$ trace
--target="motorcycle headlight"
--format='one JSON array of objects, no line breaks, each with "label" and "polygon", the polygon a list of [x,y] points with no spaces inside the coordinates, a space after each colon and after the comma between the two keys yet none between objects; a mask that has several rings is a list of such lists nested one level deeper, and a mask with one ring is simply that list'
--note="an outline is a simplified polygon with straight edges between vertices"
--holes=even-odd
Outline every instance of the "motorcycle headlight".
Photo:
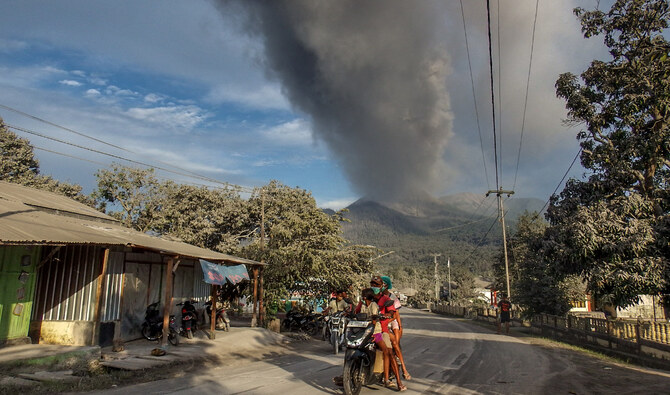
[{"label": "motorcycle headlight", "polygon": [[350,332],[347,338],[347,347],[358,347],[364,342],[366,338],[372,334],[374,327],[368,327],[362,331]]}]

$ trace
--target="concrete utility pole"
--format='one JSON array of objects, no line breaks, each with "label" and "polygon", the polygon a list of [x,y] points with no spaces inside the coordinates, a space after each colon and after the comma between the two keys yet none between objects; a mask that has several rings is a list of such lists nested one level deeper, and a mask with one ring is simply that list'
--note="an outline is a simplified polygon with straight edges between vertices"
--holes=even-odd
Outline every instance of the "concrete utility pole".
[{"label": "concrete utility pole", "polygon": [[440,288],[439,285],[438,266],[437,257],[441,256],[441,254],[432,254],[434,258],[435,270],[434,268],[435,282],[435,299],[439,301],[439,292]]},{"label": "concrete utility pole", "polygon": [[448,256],[448,282],[449,298],[449,302],[451,302],[452,298],[451,291],[451,287],[450,270],[450,259]]},{"label": "concrete utility pole", "polygon": [[494,190],[489,190],[486,194],[487,198],[492,192],[496,194],[498,199],[499,215],[502,226],[503,244],[505,264],[506,277],[507,293],[507,297],[511,299],[510,285],[509,274],[508,255],[507,251],[506,238],[505,217],[502,199],[501,196],[503,194],[507,194],[509,198],[515,191],[504,191],[501,186],[500,189],[496,191]]}]

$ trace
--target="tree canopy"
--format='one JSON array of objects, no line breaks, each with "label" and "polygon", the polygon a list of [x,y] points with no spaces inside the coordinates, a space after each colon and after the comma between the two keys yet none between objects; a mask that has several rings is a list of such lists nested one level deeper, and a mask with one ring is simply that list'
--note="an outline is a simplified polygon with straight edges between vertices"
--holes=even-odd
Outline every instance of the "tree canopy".
[{"label": "tree canopy", "polygon": [[586,180],[570,180],[560,194],[552,197],[547,216],[552,226],[547,232],[546,243],[547,250],[567,273],[578,273],[586,278],[589,290],[601,301],[617,306],[625,306],[636,302],[640,294],[668,293],[670,277],[669,249],[670,197],[668,190],[668,176],[670,172],[670,45],[663,35],[669,21],[669,5],[667,0],[616,0],[609,11],[575,9],[585,37],[602,36],[611,56],[607,61],[596,60],[578,77],[570,73],[562,74],[556,83],[557,95],[565,100],[570,123],[584,126],[577,136],[581,146],[581,164],[590,173]]}]

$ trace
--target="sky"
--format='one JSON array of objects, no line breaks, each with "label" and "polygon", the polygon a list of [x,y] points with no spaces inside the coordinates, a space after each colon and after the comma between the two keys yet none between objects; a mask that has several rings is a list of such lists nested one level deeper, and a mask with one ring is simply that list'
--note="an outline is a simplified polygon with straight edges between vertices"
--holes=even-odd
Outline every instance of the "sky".
[{"label": "sky", "polygon": [[[466,192],[481,194],[496,187],[486,0],[401,1],[160,1],[88,1],[7,0],[0,2],[0,115],[7,124],[69,143],[65,144],[12,128],[35,146],[42,173],[82,185],[88,194],[95,186],[95,172],[115,162],[131,166],[154,165],[159,176],[180,182],[213,185],[189,174],[249,187],[260,186],[272,180],[311,191],[320,207],[339,209],[364,196],[384,201],[402,199],[422,190],[437,196]],[[556,98],[554,84],[561,72],[581,73],[594,58],[608,58],[599,38],[585,40],[572,10],[576,5],[589,9],[606,5],[594,0],[518,0],[502,2],[491,0],[492,44],[500,187],[516,190],[515,197],[549,198],[580,148],[575,138],[578,128],[566,128],[564,103]],[[580,177],[584,171],[576,164],[569,176]],[[108,153],[112,158],[80,147]],[[536,3],[537,19],[532,40]]]}]

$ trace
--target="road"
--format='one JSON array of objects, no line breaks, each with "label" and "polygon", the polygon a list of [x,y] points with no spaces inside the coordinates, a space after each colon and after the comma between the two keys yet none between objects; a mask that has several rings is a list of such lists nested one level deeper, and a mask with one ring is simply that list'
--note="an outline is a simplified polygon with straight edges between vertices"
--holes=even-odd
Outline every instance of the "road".
[{"label": "road", "polygon": [[[497,335],[493,327],[479,325],[463,320],[444,317],[421,311],[403,309],[405,332],[402,340],[405,359],[413,380],[405,382],[408,388],[407,394],[425,393],[430,394],[625,394],[670,394],[670,372],[635,367],[614,362],[544,340],[526,337],[514,332],[510,335]],[[158,393],[181,394],[341,394],[341,388],[333,385],[332,377],[342,374],[343,356],[332,355],[326,342],[312,340],[293,345],[288,353],[274,353],[270,351],[254,360],[231,357],[231,362],[223,366],[213,366],[190,371],[182,377],[141,384],[102,392],[106,394],[145,394]],[[379,386],[363,387],[362,394],[389,394],[397,391]]]}]

